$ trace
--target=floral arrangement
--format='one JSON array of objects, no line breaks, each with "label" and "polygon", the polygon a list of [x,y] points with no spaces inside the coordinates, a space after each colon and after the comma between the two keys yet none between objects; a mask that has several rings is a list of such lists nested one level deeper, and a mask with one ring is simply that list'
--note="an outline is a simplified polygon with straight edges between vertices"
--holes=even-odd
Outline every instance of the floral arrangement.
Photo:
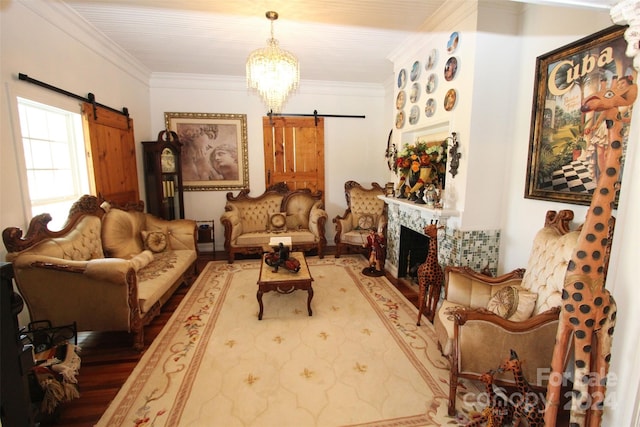
[{"label": "floral arrangement", "polygon": [[413,144],[405,143],[401,152],[399,153],[394,166],[394,171],[396,174],[400,173],[400,176],[405,176],[409,173],[412,161],[419,159],[421,167],[430,167],[430,182],[440,188],[444,188],[446,172],[447,154],[447,140],[426,142],[419,139]]}]

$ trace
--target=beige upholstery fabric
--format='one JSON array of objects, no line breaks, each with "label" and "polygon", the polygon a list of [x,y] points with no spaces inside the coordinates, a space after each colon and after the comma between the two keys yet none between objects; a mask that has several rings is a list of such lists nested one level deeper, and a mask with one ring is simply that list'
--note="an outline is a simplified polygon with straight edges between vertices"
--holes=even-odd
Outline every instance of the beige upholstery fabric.
[{"label": "beige upholstery fabric", "polygon": [[350,196],[351,202],[350,207],[352,215],[352,224],[353,228],[359,228],[359,223],[362,216],[366,215],[372,217],[373,224],[377,229],[378,225],[378,219],[384,212],[385,202],[377,197],[380,193],[355,187],[350,190]]},{"label": "beige upholstery fabric", "polygon": [[74,229],[65,236],[53,239],[49,239],[29,249],[29,253],[33,255],[41,254],[61,259],[79,261],[85,261],[104,257],[101,235],[101,223],[100,218],[93,216],[84,216],[78,223]]},{"label": "beige upholstery fabric", "polygon": [[449,278],[447,294],[446,299],[459,305],[474,308],[485,308],[492,296],[506,286],[518,286],[521,282],[516,278],[494,286],[487,286],[487,284],[469,277],[456,274],[452,274]]},{"label": "beige upholstery fabric", "polygon": [[145,229],[145,214],[137,211],[131,212],[118,209],[111,209],[103,216],[102,236],[104,249],[108,257],[125,258],[130,258],[138,254],[144,250],[143,244],[141,236],[141,231]]},{"label": "beige upholstery fabric", "polygon": [[[322,200],[318,200],[319,196],[308,191],[299,190],[279,193],[267,191],[260,196],[253,198],[246,195],[240,195],[234,200],[228,199],[225,207],[225,211],[221,217],[221,222],[225,228],[225,248],[229,253],[229,260],[233,263],[234,253],[255,253],[268,245],[271,238],[275,236],[283,236],[292,237],[292,245],[306,245],[306,250],[317,246],[319,255],[326,242],[324,235],[324,223],[327,217]],[[285,224],[281,227],[274,226],[271,222],[272,217],[285,214]],[[322,230],[318,225],[322,223]]]},{"label": "beige upholstery fabric", "polygon": [[487,309],[503,318],[508,319],[515,314],[518,304],[518,292],[516,288],[512,286],[503,287],[503,288],[492,296],[487,305]]},{"label": "beige upholstery fabric", "polygon": [[[196,260],[197,256],[194,251],[184,250],[175,250],[163,258],[169,258],[169,262],[165,262],[162,257],[157,264],[153,262],[141,269],[140,276],[143,279],[138,282],[138,296],[142,313],[148,312],[159,299],[160,301],[163,296],[180,277],[185,270]],[[151,274],[144,270],[151,270]]]},{"label": "beige upholstery fabric", "polygon": [[243,232],[248,232],[265,231],[268,226],[269,214],[279,212],[282,200],[282,195],[269,195],[258,203],[247,201],[234,202],[240,212],[240,216]]},{"label": "beige upholstery fabric", "polygon": [[[189,220],[166,221],[141,212],[111,209],[101,218],[95,214],[84,214],[66,234],[56,237],[44,237],[41,242],[19,252],[7,255],[13,261],[17,287],[28,307],[31,320],[48,320],[55,325],[63,325],[77,322],[78,331],[110,331],[123,330],[135,333],[134,346],[141,348],[142,326],[156,314],[159,307],[173,290],[195,272],[194,263],[197,257],[196,234],[196,222]],[[149,251],[143,251],[142,230],[153,232],[161,232],[167,236],[168,250],[154,255]],[[159,261],[163,256],[174,256],[174,260],[169,263]],[[134,307],[132,301],[138,301],[138,307]],[[139,280],[144,277],[150,280]]]},{"label": "beige upholstery fabric", "polygon": [[289,197],[286,208],[287,215],[294,217],[301,228],[308,229],[309,227],[310,214],[313,207],[318,205],[322,206],[322,201],[317,201],[303,194],[297,194]]},{"label": "beige upholstery fabric", "polygon": [[373,228],[378,232],[385,233],[387,224],[386,207],[385,202],[378,197],[384,195],[384,190],[378,184],[372,183],[372,188],[364,188],[358,183],[354,181],[347,181],[345,184],[345,193],[348,204],[346,211],[342,216],[335,217],[333,221],[336,225],[336,234],[334,238],[336,245],[336,257],[339,257],[342,252],[343,248],[356,247],[361,250],[362,246],[366,241],[369,230]]},{"label": "beige upholstery fabric", "polygon": [[346,243],[353,245],[364,245],[367,241],[367,237],[370,231],[366,229],[355,229],[341,235],[341,242]]},{"label": "beige upholstery fabric", "polygon": [[538,294],[534,315],[543,312],[553,307],[561,306],[561,295],[567,266],[577,242],[579,231],[572,231],[564,235],[560,235],[557,230],[545,227],[539,231],[535,237],[531,253],[522,282],[522,287]]}]

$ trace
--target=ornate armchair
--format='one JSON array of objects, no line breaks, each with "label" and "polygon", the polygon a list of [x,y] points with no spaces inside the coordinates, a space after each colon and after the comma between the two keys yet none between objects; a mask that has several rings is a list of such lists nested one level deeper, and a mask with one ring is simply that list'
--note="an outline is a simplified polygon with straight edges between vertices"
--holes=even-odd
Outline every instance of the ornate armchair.
[{"label": "ornate armchair", "polygon": [[336,245],[336,252],[335,257],[339,258],[345,248],[349,249],[355,247],[359,251],[363,251],[363,245],[366,241],[367,236],[370,230],[374,229],[379,232],[385,233],[387,224],[386,207],[385,203],[377,196],[385,194],[384,190],[380,185],[375,182],[371,184],[372,188],[368,189],[363,188],[358,182],[348,180],[345,184],[345,195],[347,203],[347,208],[344,214],[333,219],[336,228],[336,232],[334,240]]},{"label": "ornate armchair", "polygon": [[[554,348],[566,268],[576,245],[579,234],[579,230],[570,230],[569,225],[574,216],[571,210],[547,211],[544,227],[535,236],[531,253],[526,269],[518,269],[498,277],[491,277],[474,271],[467,267],[445,267],[445,297],[436,314],[434,324],[440,350],[450,361],[449,415],[455,414],[455,398],[459,378],[478,380],[483,373],[497,368],[513,348],[523,360],[523,374],[535,389],[545,392],[547,375],[540,375],[539,368],[549,369]],[[496,375],[496,384],[514,385],[513,376],[504,373]]]}]

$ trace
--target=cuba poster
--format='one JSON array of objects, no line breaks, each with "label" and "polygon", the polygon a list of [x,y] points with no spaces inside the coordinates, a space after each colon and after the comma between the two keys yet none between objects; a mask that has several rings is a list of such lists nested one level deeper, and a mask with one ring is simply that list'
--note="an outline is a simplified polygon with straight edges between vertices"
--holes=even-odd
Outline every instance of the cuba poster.
[{"label": "cuba poster", "polygon": [[622,126],[624,153],[626,148],[633,104],[637,96],[637,74],[633,66],[633,59],[625,55],[627,44],[624,38],[625,26],[613,26],[537,58],[528,160],[527,179],[525,193],[526,198],[564,202],[576,204],[588,205],[600,174],[605,152],[609,143],[607,123]]}]

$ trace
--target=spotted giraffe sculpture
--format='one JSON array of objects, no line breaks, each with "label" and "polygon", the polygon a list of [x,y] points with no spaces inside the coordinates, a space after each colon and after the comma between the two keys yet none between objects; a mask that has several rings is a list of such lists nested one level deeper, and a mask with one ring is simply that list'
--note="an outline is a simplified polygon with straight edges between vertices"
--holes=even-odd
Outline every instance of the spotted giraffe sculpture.
[{"label": "spotted giraffe sculpture", "polygon": [[[424,232],[429,238],[428,252],[424,263],[420,265],[417,271],[419,286],[419,295],[418,302],[419,310],[417,324],[419,326],[425,306],[427,310],[426,314],[430,322],[433,322],[436,307],[444,278],[443,270],[438,261],[438,248],[437,235],[438,229],[444,227],[438,227],[437,222],[432,220],[431,224],[424,227]],[[427,288],[429,293],[427,298]]]},{"label": "spotted giraffe sculpture", "polygon": [[479,427],[484,425],[486,427],[502,427],[511,423],[513,414],[513,409],[508,402],[496,393],[493,387],[495,371],[491,371],[484,373],[480,376],[480,381],[484,382],[489,404],[484,408],[479,418],[476,419],[467,424],[466,427]]},{"label": "spotted giraffe sculpture", "polygon": [[520,426],[522,419],[526,419],[528,427],[544,427],[545,425],[543,418],[545,411],[544,399],[539,395],[535,393],[522,373],[522,364],[516,352],[512,349],[510,353],[510,357],[501,364],[498,371],[503,372],[511,371],[513,374],[519,398],[514,404],[513,421],[514,427]]},{"label": "spotted giraffe sculpture", "polygon": [[637,97],[637,86],[626,77],[619,81],[613,80],[610,87],[605,87],[585,100],[581,108],[583,112],[598,112],[603,116],[608,132],[608,143],[588,212],[565,276],[560,317],[551,367],[552,371],[547,389],[545,421],[547,427],[554,427],[556,422],[562,382],[554,379],[562,378],[564,363],[572,345],[574,357],[574,392],[572,396],[570,419],[570,427],[599,426],[601,422],[606,388],[606,379],[609,367],[611,344],[616,318],[616,304],[612,296],[605,287],[605,281],[614,222],[612,211],[618,187],[623,145],[623,121],[618,107],[631,106]]}]

